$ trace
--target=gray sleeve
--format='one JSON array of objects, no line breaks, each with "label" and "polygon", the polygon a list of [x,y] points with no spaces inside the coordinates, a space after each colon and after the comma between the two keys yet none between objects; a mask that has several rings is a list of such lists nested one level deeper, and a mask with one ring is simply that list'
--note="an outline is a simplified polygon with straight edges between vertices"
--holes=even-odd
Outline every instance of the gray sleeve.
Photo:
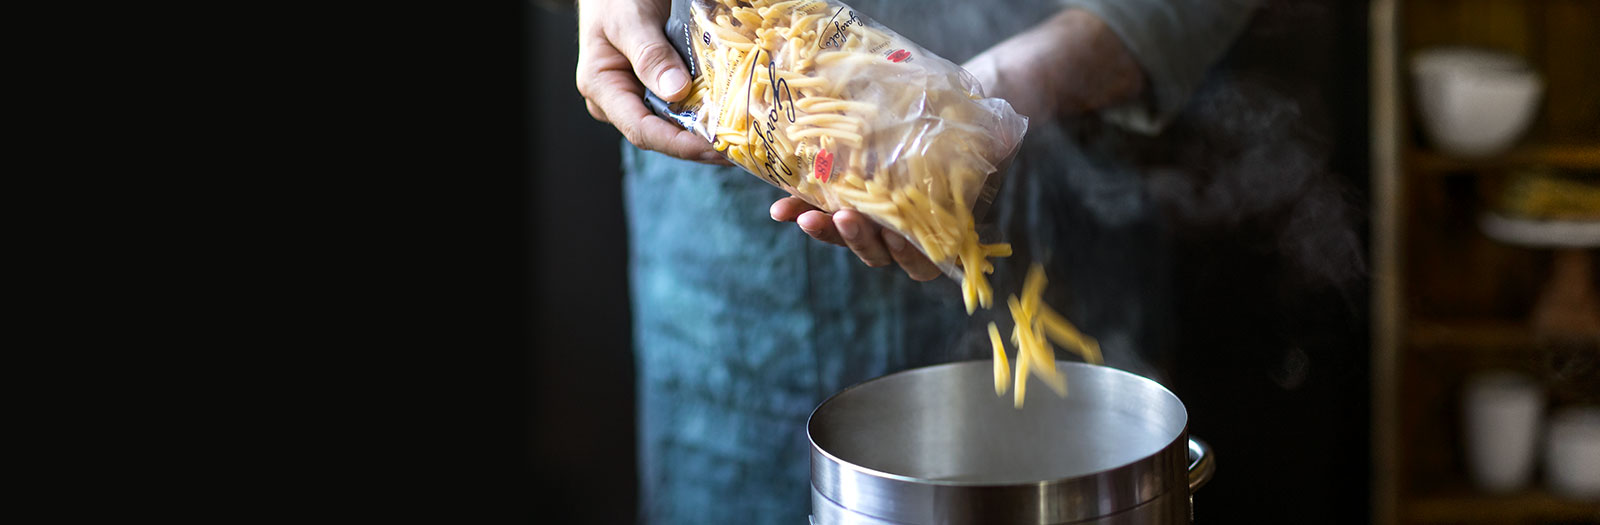
[{"label": "gray sleeve", "polygon": [[1156,134],[1181,110],[1212,64],[1219,59],[1246,24],[1260,0],[1059,0],[1063,6],[1087,10],[1102,19],[1130,50],[1145,72],[1147,88],[1140,100],[1103,110],[1101,114],[1106,120],[1141,133]]}]

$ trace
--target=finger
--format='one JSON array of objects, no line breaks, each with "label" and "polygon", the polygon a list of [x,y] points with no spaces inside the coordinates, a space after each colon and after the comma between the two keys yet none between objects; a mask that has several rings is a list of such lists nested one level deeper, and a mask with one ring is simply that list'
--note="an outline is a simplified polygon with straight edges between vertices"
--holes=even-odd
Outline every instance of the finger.
[{"label": "finger", "polygon": [[912,279],[919,281],[927,281],[937,278],[942,272],[924,255],[900,235],[884,228],[881,234],[884,242],[893,258]]},{"label": "finger", "polygon": [[665,101],[678,101],[688,94],[690,78],[681,58],[667,40],[659,24],[652,26],[643,20],[624,16],[619,18],[614,30],[608,32],[617,49],[627,57],[637,78],[654,93]]},{"label": "finger", "polygon": [[600,72],[594,81],[598,97],[594,101],[605,115],[610,123],[617,127],[628,141],[641,148],[661,152],[679,158],[704,161],[718,154],[705,139],[691,132],[678,127],[650,113],[643,103],[641,86],[626,72],[614,70]]},{"label": "finger", "polygon": [[599,122],[609,122],[606,117],[605,113],[595,104],[591,101],[585,100],[587,109],[592,117]]},{"label": "finger", "polygon": [[821,241],[841,246],[846,246],[834,225],[831,217],[826,213],[816,210],[812,210],[802,213],[796,220],[797,225],[810,236]]},{"label": "finger", "polygon": [[798,197],[786,197],[774,202],[769,211],[770,215],[775,221],[786,222],[793,222],[797,220],[800,215],[808,211],[816,210],[817,209]]},{"label": "finger", "polygon": [[857,211],[846,209],[833,214],[833,219],[837,230],[848,247],[869,267],[881,267],[890,265],[893,261],[878,232],[881,228]]},{"label": "finger", "polygon": [[693,132],[679,127],[657,116],[652,114],[645,117],[638,123],[640,143],[642,148],[664,153],[678,158],[713,164],[726,164],[720,154],[714,150],[707,140]]},{"label": "finger", "polygon": [[701,154],[700,157],[694,160],[702,163],[723,166],[732,166],[734,165],[722,155],[713,150]]}]

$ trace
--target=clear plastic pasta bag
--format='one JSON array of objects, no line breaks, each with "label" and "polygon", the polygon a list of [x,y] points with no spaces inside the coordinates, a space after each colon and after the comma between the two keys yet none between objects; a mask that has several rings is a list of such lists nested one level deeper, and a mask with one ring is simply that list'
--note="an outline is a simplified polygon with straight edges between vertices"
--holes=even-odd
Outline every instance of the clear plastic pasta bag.
[{"label": "clear plastic pasta bag", "polygon": [[837,0],[674,0],[666,31],[694,77],[688,97],[672,105],[649,93],[647,99],[654,112],[704,137],[731,162],[827,212],[851,208],[906,237],[948,275],[961,282],[969,314],[977,304],[992,306],[992,292],[984,275],[994,270],[988,258],[1010,255],[1009,244],[980,244],[974,218],[983,216],[996,194],[1002,169],[1017,149],[1028,124],[1004,99],[985,98],[976,80],[961,67],[927,51]]}]

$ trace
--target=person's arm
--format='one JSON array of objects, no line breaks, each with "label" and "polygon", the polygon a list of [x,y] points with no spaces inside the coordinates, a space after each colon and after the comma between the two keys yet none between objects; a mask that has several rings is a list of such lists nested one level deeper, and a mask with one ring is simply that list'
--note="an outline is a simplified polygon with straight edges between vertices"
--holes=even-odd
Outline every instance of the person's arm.
[{"label": "person's arm", "polygon": [[1066,9],[1026,31],[1004,40],[962,65],[979,80],[987,96],[1005,99],[1020,113],[1030,118],[1030,126],[1039,126],[1058,117],[1089,112],[1134,100],[1145,89],[1145,75],[1131,51],[1108,25],[1091,12],[1078,9]]},{"label": "person's arm", "polygon": [[1059,0],[1063,6],[1092,13],[1110,29],[1138,63],[1148,83],[1139,97],[1123,104],[1109,105],[1099,110],[1100,117],[1133,131],[1149,134],[1159,133],[1182,109],[1211,66],[1222,56],[1248,22],[1260,0]]}]

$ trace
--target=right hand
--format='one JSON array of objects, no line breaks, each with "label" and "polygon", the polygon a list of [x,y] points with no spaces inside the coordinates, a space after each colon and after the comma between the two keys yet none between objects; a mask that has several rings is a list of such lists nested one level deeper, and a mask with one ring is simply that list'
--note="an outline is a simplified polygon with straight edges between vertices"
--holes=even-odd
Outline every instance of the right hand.
[{"label": "right hand", "polygon": [[595,119],[612,124],[634,145],[684,159],[716,164],[728,164],[705,139],[652,114],[643,103],[645,86],[668,102],[682,100],[688,93],[691,79],[680,57],[666,39],[664,27],[670,7],[668,0],[580,0],[579,5],[579,53],[576,71],[576,87],[586,100],[588,110]]}]

